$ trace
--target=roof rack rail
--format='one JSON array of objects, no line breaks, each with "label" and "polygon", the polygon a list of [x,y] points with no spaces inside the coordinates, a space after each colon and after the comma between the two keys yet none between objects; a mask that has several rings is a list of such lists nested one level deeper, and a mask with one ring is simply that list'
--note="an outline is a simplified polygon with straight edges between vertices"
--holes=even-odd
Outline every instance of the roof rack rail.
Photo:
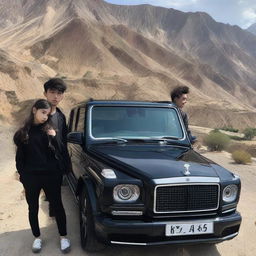
[{"label": "roof rack rail", "polygon": [[174,102],[170,101],[152,101],[155,103],[163,103],[172,104]]}]

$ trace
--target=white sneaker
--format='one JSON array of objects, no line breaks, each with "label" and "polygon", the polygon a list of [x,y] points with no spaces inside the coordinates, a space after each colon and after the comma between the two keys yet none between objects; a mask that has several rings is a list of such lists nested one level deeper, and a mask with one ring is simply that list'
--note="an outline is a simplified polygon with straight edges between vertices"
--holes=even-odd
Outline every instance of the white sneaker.
[{"label": "white sneaker", "polygon": [[33,243],[32,246],[32,252],[35,253],[39,253],[41,251],[42,247],[42,239],[38,238],[36,238]]},{"label": "white sneaker", "polygon": [[66,238],[62,238],[60,239],[60,243],[61,251],[64,253],[68,253],[70,251],[71,247],[70,240]]}]

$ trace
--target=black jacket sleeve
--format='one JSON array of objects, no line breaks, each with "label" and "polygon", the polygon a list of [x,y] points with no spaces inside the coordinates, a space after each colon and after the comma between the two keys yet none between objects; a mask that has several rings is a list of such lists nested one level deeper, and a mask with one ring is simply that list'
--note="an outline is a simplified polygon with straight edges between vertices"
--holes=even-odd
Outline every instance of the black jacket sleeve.
[{"label": "black jacket sleeve", "polygon": [[61,155],[61,158],[64,159],[66,167],[65,173],[70,171],[72,167],[70,158],[67,147],[67,140],[68,128],[66,122],[66,118],[64,114],[58,109],[59,115],[58,129],[60,133],[61,134],[57,134],[57,142],[59,147],[59,151]]},{"label": "black jacket sleeve", "polygon": [[59,168],[60,169],[62,173],[68,173],[70,170],[70,160],[69,155],[67,155],[62,151],[66,148],[64,148],[62,142],[59,141],[57,137],[58,136],[53,136],[49,135],[49,145],[52,150],[54,154],[56,159],[58,160],[58,164]]},{"label": "black jacket sleeve", "polygon": [[190,137],[191,133],[191,132],[188,125],[188,117],[186,113],[184,112],[183,111],[183,116],[182,114],[184,124],[187,132]]},{"label": "black jacket sleeve", "polygon": [[24,145],[22,144],[21,144],[17,146],[16,154],[15,158],[16,162],[16,168],[19,174],[20,174],[24,171],[25,159]]},{"label": "black jacket sleeve", "polygon": [[63,115],[62,134],[63,142],[66,147],[67,144],[67,140],[68,128],[67,127],[65,115]]},{"label": "black jacket sleeve", "polygon": [[66,118],[64,114],[62,114],[63,121],[62,124],[62,133],[63,143],[62,141],[63,146],[61,151],[62,155],[65,160],[66,164],[66,168],[67,168],[66,172],[70,172],[72,167],[71,160],[68,152],[67,145],[67,139],[68,129],[66,121]]}]

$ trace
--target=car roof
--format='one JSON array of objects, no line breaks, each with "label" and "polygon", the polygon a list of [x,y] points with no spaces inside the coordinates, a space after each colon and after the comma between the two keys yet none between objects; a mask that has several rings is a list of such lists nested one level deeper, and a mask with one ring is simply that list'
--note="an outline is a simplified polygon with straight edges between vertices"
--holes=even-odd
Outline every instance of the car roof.
[{"label": "car roof", "polygon": [[133,106],[148,106],[155,107],[153,106],[160,107],[175,107],[177,106],[170,101],[135,101],[117,100],[89,100],[91,101],[82,102],[75,106],[75,107],[71,109],[74,109],[88,106],[97,105],[103,105],[108,106],[112,105]]}]

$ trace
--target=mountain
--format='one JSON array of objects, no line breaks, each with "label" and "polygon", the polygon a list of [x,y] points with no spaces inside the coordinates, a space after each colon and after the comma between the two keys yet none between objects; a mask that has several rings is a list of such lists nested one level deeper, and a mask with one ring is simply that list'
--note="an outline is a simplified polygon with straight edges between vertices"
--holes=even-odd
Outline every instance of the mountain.
[{"label": "mountain", "polygon": [[256,23],[253,24],[247,28],[247,32],[248,31],[256,35]]},{"label": "mountain", "polygon": [[170,100],[169,93],[172,88],[180,84],[187,85],[191,88],[190,101],[188,108],[192,124],[214,127],[231,126],[242,128],[256,125],[256,85],[255,80],[256,56],[256,36],[236,26],[231,26],[216,22],[207,13],[185,13],[177,10],[147,5],[131,6],[112,5],[101,0],[3,0],[0,9],[0,56],[4,61],[0,67],[0,100],[6,104],[8,110],[0,114],[3,121],[13,122],[19,105],[23,107],[33,98],[42,97],[42,85],[49,77],[56,76],[61,77],[70,85],[63,106],[67,110],[77,102],[90,98],[144,100]]}]

